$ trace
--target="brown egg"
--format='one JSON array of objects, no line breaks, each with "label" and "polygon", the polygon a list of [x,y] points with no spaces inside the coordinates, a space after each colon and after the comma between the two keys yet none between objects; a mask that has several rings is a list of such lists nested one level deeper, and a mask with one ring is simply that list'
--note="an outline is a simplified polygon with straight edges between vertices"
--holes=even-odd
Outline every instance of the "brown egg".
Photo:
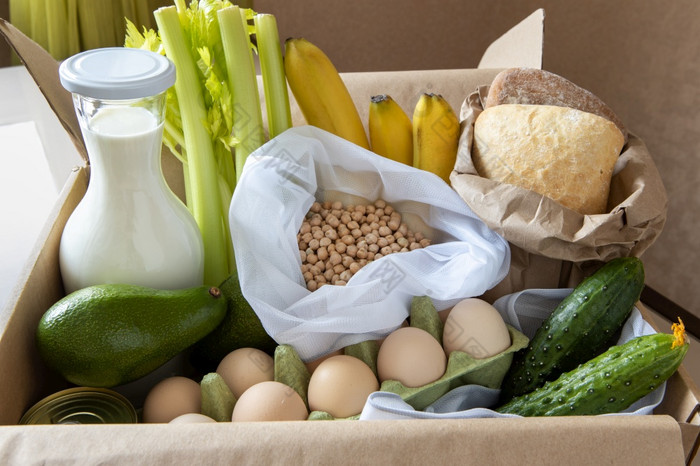
[{"label": "brown egg", "polygon": [[386,380],[396,380],[408,387],[419,387],[437,380],[445,373],[447,358],[440,343],[430,334],[424,330],[413,327],[404,327],[396,330],[389,335],[381,346],[378,354],[377,365],[379,380],[382,382]]},{"label": "brown egg", "polygon": [[308,416],[308,411],[302,398],[294,389],[282,383],[274,381],[265,381],[254,385],[244,392],[235,404],[232,415],[232,421],[236,422],[251,421],[279,421],[306,420]]},{"label": "brown egg", "polygon": [[203,414],[195,413],[187,413],[177,417],[173,419],[168,423],[173,424],[199,423],[215,423],[216,421],[212,418]]},{"label": "brown egg", "polygon": [[199,384],[193,380],[182,376],[175,376],[164,379],[155,385],[149,392],[145,399],[143,409],[143,421],[147,423],[166,423],[183,414],[192,413],[200,413],[201,409],[201,389]]},{"label": "brown egg", "polygon": [[326,412],[337,418],[344,418],[359,414],[362,410],[369,395],[379,389],[379,384],[373,371],[361,360],[352,356],[344,355],[338,355],[327,359],[318,366],[310,378],[308,390],[309,409]]},{"label": "brown egg", "polygon": [[484,359],[501,353],[511,345],[511,341],[507,326],[500,314],[492,305],[485,301],[477,298],[471,298],[460,301],[452,310],[445,323],[443,334],[443,345],[447,355],[456,350],[464,352],[477,359]]},{"label": "brown egg", "polygon": [[217,367],[216,371],[224,380],[237,399],[250,387],[258,383],[265,381],[270,381],[274,379],[274,362],[272,357],[266,353],[256,348],[241,348],[233,351],[224,357]]},{"label": "brown egg", "polygon": [[[408,326],[410,325],[408,320],[404,320],[401,325],[400,328],[410,327]],[[380,346],[381,346],[386,339],[386,337],[385,337],[377,340]]]},{"label": "brown egg", "polygon": [[331,357],[343,354],[343,349],[339,349],[312,361],[305,363],[308,371],[312,374],[315,370],[322,362]]}]

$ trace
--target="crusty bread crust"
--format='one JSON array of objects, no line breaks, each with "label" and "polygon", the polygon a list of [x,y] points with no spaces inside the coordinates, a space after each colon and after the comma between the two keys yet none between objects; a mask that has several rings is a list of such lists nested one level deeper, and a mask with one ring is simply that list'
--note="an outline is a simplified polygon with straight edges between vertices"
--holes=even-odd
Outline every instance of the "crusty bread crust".
[{"label": "crusty bread crust", "polygon": [[591,92],[556,74],[543,70],[527,68],[512,68],[500,72],[494,79],[489,89],[484,108],[489,108],[497,105],[510,104],[550,105],[554,106],[569,107],[598,115],[613,122],[622,133],[626,144],[628,136],[627,130],[622,122],[607,104]]},{"label": "crusty bread crust", "polygon": [[610,121],[597,115],[568,107],[540,105],[502,104],[485,109],[475,120],[472,158],[475,167],[480,176],[514,185],[534,191],[582,214],[601,214],[607,212],[607,203],[614,166],[624,145],[624,137],[618,128]]}]

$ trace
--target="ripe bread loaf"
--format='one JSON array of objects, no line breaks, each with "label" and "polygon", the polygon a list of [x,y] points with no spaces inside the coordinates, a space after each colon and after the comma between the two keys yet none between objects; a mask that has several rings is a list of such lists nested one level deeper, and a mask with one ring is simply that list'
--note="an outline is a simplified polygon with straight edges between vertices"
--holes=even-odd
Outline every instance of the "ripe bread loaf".
[{"label": "ripe bread loaf", "polygon": [[472,157],[475,167],[480,176],[525,188],[546,196],[581,214],[601,214],[607,211],[607,202],[614,165],[625,143],[623,134],[614,123],[598,115],[567,107],[540,105],[502,104],[485,109],[475,120]]},{"label": "ripe bread loaf", "polygon": [[494,79],[489,89],[484,108],[505,104],[551,105],[573,108],[598,115],[611,121],[617,126],[627,142],[627,131],[622,122],[609,106],[603,102],[600,98],[563,77],[544,70],[527,68],[512,68],[500,72]]}]

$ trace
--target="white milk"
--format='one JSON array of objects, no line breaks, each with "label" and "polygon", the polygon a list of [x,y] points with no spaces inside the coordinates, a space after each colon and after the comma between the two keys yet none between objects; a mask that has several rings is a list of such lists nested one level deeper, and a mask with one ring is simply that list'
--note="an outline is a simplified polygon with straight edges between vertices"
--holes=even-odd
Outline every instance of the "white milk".
[{"label": "white milk", "polygon": [[81,127],[91,163],[90,180],[86,194],[69,219],[64,230],[59,249],[60,265],[66,293],[94,284],[125,283],[161,289],[179,289],[201,285],[203,277],[203,245],[199,230],[189,211],[167,186],[161,173],[160,158],[163,127],[148,110],[137,107],[109,107],[99,111],[90,122],[90,128]]}]

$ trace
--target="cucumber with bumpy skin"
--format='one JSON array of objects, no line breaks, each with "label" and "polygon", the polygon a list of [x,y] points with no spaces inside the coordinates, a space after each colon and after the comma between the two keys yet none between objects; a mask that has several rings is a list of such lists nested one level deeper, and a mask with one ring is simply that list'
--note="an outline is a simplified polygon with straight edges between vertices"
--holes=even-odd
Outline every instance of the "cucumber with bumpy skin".
[{"label": "cucumber with bumpy skin", "polygon": [[688,350],[688,344],[682,322],[673,325],[673,335],[663,333],[641,336],[621,345],[612,347],[602,354],[530,393],[515,398],[496,410],[501,413],[517,414],[523,416],[598,415],[622,411],[661,385],[678,369]]},{"label": "cucumber with bumpy skin", "polygon": [[505,403],[514,397],[530,392],[597,355],[611,345],[610,341],[628,318],[644,287],[644,271],[642,261],[635,257],[625,257],[611,260],[579,284],[559,305],[543,323],[531,340],[528,347],[515,354],[512,364],[502,383],[501,402]]}]

